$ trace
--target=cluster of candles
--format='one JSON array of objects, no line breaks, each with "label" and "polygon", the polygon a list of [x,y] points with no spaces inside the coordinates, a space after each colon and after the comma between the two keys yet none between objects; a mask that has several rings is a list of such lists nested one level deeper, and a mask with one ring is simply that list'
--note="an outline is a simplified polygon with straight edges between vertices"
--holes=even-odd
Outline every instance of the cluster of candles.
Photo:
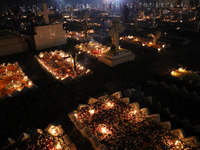
[{"label": "cluster of candles", "polygon": [[[83,31],[79,32],[73,31],[67,31],[67,38],[73,38],[71,39],[81,40],[85,38],[85,32]],[[86,36],[90,37],[89,33],[90,34],[96,33],[95,32],[92,28],[91,30],[87,30],[88,35]]]},{"label": "cluster of candles", "polygon": [[61,126],[55,126],[50,124],[45,130],[37,129],[37,133],[35,134],[30,138],[24,141],[22,141],[18,142],[11,147],[14,149],[38,149],[55,150],[63,150],[68,149],[69,145],[66,144],[72,142],[70,141],[67,142],[66,140],[70,140],[64,137],[67,137],[64,134],[63,128],[62,130]]},{"label": "cluster of candles", "polygon": [[67,34],[67,38],[72,38],[73,39],[80,40],[84,38],[85,38],[85,33],[82,31],[81,33],[74,31],[68,31]]},{"label": "cluster of candles", "polygon": [[93,135],[96,135],[101,143],[105,145],[109,149],[148,149],[146,148],[153,149],[178,149],[191,148],[188,144],[180,140],[172,134],[166,129],[154,122],[149,118],[143,115],[140,109],[135,109],[121,101],[111,96],[107,96],[93,104],[91,104],[85,107],[82,107],[79,111],[74,114],[77,119],[82,125],[84,127],[89,127]]},{"label": "cluster of candles", "polygon": [[[38,61],[42,66],[44,68],[53,75],[54,78],[61,80],[63,80],[69,77],[73,78],[78,75],[79,76],[89,73],[90,71],[88,68],[86,71],[85,67],[80,64],[76,62],[76,64],[73,62],[75,61],[73,57],[71,55],[67,54],[61,50],[59,51],[55,50],[57,51],[52,52],[52,51],[48,53],[48,52],[43,53],[41,52],[37,58]],[[75,64],[76,66],[75,68],[74,66]],[[75,69],[76,68],[76,71]]]},{"label": "cluster of candles", "polygon": [[152,40],[138,37],[134,36],[132,36],[128,35],[130,36],[120,37],[120,40],[125,41],[130,43],[139,44],[144,47],[146,46],[148,47],[152,47],[158,50],[159,53],[162,49],[166,48],[165,47],[165,43],[159,42],[156,44],[152,43]]},{"label": "cluster of candles", "polygon": [[97,23],[88,23],[88,26],[101,26],[101,24]]},{"label": "cluster of candles", "polygon": [[9,63],[6,65],[5,63],[1,65],[0,66],[0,98],[1,98],[7,94],[12,94],[15,90],[20,91],[26,86],[26,87],[31,88],[33,85],[32,81],[26,76],[25,75],[22,70],[18,63],[17,62],[13,64]]},{"label": "cluster of candles", "polygon": [[112,47],[108,47],[104,45],[97,42],[90,41],[89,43],[84,43],[84,44],[82,43],[78,45],[76,45],[76,48],[80,50],[88,53],[96,57],[97,57],[103,53],[107,53],[110,49]]},{"label": "cluster of candles", "polygon": [[192,72],[192,71],[184,69],[185,68],[180,68],[174,71],[171,71],[171,75],[175,77],[181,77],[186,75],[187,74]]},{"label": "cluster of candles", "polygon": [[198,73],[199,72],[190,71],[192,70],[187,70],[183,68],[179,68],[179,69],[172,71],[171,70],[171,75],[178,78],[182,80],[188,81],[189,83],[193,83],[198,85],[200,82],[200,77]]}]

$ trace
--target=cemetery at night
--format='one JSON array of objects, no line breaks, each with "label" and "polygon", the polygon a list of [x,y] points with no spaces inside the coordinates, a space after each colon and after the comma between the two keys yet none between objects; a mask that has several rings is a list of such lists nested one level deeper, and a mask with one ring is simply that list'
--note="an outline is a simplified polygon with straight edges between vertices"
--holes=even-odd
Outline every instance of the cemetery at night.
[{"label": "cemetery at night", "polygon": [[23,0],[19,1],[9,0],[1,0],[0,5],[0,138],[0,150],[23,150],[27,149],[38,150],[150,150],[158,149],[163,150],[187,150],[200,149],[200,58],[200,0],[99,0]]}]

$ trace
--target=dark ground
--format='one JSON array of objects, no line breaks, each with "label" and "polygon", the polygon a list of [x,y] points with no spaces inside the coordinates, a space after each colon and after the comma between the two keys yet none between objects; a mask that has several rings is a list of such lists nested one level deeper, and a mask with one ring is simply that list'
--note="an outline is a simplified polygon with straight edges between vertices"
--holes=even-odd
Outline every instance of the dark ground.
[{"label": "dark ground", "polygon": [[[0,145],[9,137],[18,138],[22,132],[27,132],[34,131],[38,128],[44,129],[50,123],[61,124],[65,130],[66,133],[69,134],[73,141],[78,147],[80,149],[86,148],[87,142],[82,138],[80,138],[79,133],[69,119],[67,114],[77,108],[78,105],[87,103],[88,98],[96,96],[105,93],[105,92],[110,94],[116,91],[123,90],[127,88],[136,87],[142,89],[146,96],[151,95],[158,101],[162,102],[162,105],[170,108],[173,113],[178,115],[178,117],[189,119],[192,123],[194,125],[200,124],[200,101],[193,101],[189,99],[174,98],[169,94],[164,93],[159,89],[153,89],[146,86],[147,80],[164,81],[167,83],[174,83],[180,87],[185,86],[189,89],[193,90],[194,88],[200,96],[200,88],[189,85],[169,77],[170,71],[178,67],[179,63],[191,70],[198,71],[200,62],[199,56],[200,56],[199,46],[200,36],[195,35],[190,45],[186,46],[172,47],[158,54],[156,51],[145,49],[129,45],[122,45],[136,54],[136,59],[135,61],[122,64],[114,68],[111,68],[99,62],[86,54],[79,55],[79,59],[85,66],[94,72],[92,76],[82,79],[78,81],[74,81],[70,84],[63,84],[56,81],[44,71],[34,59],[34,55],[39,54],[39,51],[37,51],[3,57],[0,60],[0,64],[5,63],[18,61],[26,75],[39,87],[34,90],[30,90],[26,93],[21,94],[15,97],[6,99],[6,100],[0,103]],[[66,46],[58,47],[58,49],[63,49],[64,51],[68,51],[73,47],[74,43],[69,41]],[[169,101],[165,97],[169,97]]]}]

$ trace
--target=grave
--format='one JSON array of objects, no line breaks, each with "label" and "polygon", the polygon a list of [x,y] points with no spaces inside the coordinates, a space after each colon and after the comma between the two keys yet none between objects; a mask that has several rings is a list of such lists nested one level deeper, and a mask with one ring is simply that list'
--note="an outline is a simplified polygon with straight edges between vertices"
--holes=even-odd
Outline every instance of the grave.
[{"label": "grave", "polygon": [[0,56],[2,56],[14,54],[23,52],[28,51],[28,46],[25,40],[24,36],[20,35],[22,36],[13,33],[13,34],[10,32],[6,32],[6,30],[4,34],[8,33],[8,35],[4,36],[0,36]]},{"label": "grave", "polygon": [[17,61],[15,64],[10,64],[9,62],[6,66],[5,64],[0,65],[0,99],[1,101],[6,99],[7,97],[11,97],[17,95],[21,92],[24,92],[29,88],[35,87],[33,86],[33,82],[26,76],[25,75],[18,63]]},{"label": "grave", "polygon": [[123,32],[124,29],[122,25],[121,27],[120,20],[118,19],[116,19],[112,21],[111,26],[109,30],[109,32],[111,36],[113,47],[112,49],[111,47],[110,53],[105,53],[98,57],[98,60],[111,67],[114,67],[122,63],[135,60],[135,55],[130,51],[119,47],[119,33]]},{"label": "grave", "polygon": [[53,14],[52,10],[50,13],[47,9],[47,4],[45,3],[42,4],[43,10],[42,12],[39,12],[39,14],[43,15],[45,23],[45,25],[39,26],[35,26],[34,29],[35,33],[36,31],[36,35],[34,35],[34,45],[33,49],[41,50],[42,49],[53,47],[66,44],[67,42],[66,32],[63,28],[63,24],[49,24],[49,20],[48,15]]},{"label": "grave", "polygon": [[[130,101],[129,98],[122,98],[121,92],[117,92],[111,95],[104,95],[98,98],[90,98],[88,102],[89,105],[79,105],[77,109],[78,111],[74,110],[72,113],[68,114],[69,117],[76,127],[81,133],[83,137],[84,137],[90,141],[94,149],[125,149],[138,148],[145,149],[147,145],[152,149],[157,148],[164,149],[162,148],[168,149],[175,148],[175,149],[179,148],[183,149],[191,146],[195,148],[199,146],[198,140],[193,137],[191,138],[185,138],[184,133],[181,129],[177,129],[171,130],[171,123],[168,121],[160,122],[160,114],[151,114],[150,116],[148,110],[145,108],[140,109],[139,103],[133,103],[129,104]],[[155,141],[157,145],[151,144],[151,140]],[[144,134],[147,138],[143,138]],[[148,138],[152,138],[149,141]]]},{"label": "grave", "polygon": [[8,145],[5,145],[3,149],[56,149],[54,150],[64,149],[68,150],[68,149],[72,150],[76,150],[77,149],[74,143],[73,144],[70,138],[64,131],[61,125],[59,125],[49,124],[46,129],[42,130],[43,129],[37,129],[35,132],[31,133],[23,133],[17,140],[11,139],[13,138],[8,138]]},{"label": "grave", "polygon": [[56,50],[53,52],[46,52],[42,53],[42,51],[37,58],[37,56],[34,56],[41,66],[43,68],[52,76],[57,80],[66,83],[71,82],[72,79],[76,79],[85,76],[83,75],[88,75],[91,73],[90,69],[87,69],[79,63],[77,61],[77,54],[71,54],[73,55],[67,54],[61,50],[60,51]]}]

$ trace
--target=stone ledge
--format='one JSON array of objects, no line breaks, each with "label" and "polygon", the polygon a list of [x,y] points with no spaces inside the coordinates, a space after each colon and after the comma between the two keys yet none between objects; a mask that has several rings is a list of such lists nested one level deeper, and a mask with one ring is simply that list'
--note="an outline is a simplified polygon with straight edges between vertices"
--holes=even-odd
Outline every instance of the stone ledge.
[{"label": "stone ledge", "polygon": [[111,67],[114,67],[118,65],[126,62],[133,61],[135,60],[135,54],[132,54],[131,51],[125,50],[118,55],[113,56],[111,55],[103,54],[100,56],[98,56],[98,61],[99,61]]}]

